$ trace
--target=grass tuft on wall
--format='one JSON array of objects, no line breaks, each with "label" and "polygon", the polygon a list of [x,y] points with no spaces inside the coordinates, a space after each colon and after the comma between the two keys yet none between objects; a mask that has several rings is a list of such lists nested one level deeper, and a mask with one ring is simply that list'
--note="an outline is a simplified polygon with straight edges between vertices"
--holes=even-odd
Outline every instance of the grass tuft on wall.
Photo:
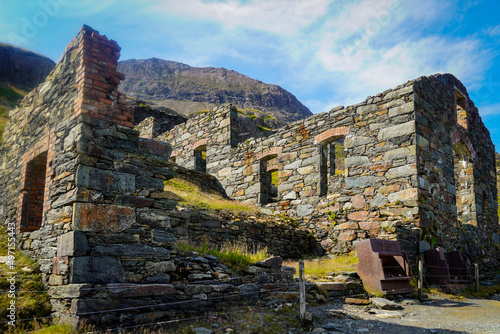
[{"label": "grass tuft on wall", "polygon": [[178,178],[174,178],[164,182],[164,190],[171,192],[182,198],[181,204],[192,208],[204,210],[227,211],[238,213],[244,212],[248,213],[257,211],[256,207],[252,205],[231,200],[228,200],[218,195],[205,192],[195,185],[185,180]]},{"label": "grass tuft on wall", "polygon": [[218,248],[210,247],[208,243],[206,242],[199,246],[192,245],[186,242],[180,241],[176,244],[181,251],[190,251],[199,253],[202,255],[212,255],[218,257],[222,263],[236,270],[240,270],[255,263],[256,262],[261,261],[269,257],[268,251],[267,247],[252,246],[242,241],[235,241],[227,242]]}]

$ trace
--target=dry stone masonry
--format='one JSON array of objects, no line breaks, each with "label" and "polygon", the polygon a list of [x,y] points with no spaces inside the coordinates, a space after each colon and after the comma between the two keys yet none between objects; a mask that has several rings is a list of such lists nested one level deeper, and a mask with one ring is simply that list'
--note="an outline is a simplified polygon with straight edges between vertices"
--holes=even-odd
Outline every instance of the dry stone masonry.
[{"label": "dry stone masonry", "polygon": [[200,242],[202,234],[213,236],[212,243],[233,239],[243,240],[251,244],[269,243],[273,252],[289,257],[297,257],[318,247],[310,234],[287,226],[271,226],[256,218],[240,223],[240,219],[224,220],[199,213],[177,210],[177,196],[164,190],[164,181],[176,175],[219,193],[225,192],[215,177],[168,162],[171,152],[171,144],[138,137],[140,132],[133,129],[134,115],[125,103],[125,96],[116,89],[123,76],[115,70],[120,49],[116,43],[85,25],[75,39],[69,44],[57,66],[44,83],[30,93],[11,114],[1,150],[1,215],[3,225],[16,227],[18,247],[40,263],[43,281],[48,290],[55,317],[75,323],[85,317],[98,324],[134,323],[172,317],[177,314],[237,301],[253,300],[267,289],[287,289],[293,279],[291,271],[282,270],[281,265],[257,267],[247,278],[238,278],[214,258],[186,257],[179,255],[176,244],[177,239]]},{"label": "dry stone masonry", "polygon": [[[420,78],[372,97],[357,105],[337,108],[288,125],[266,136],[247,138],[238,110],[230,105],[220,106],[176,126],[161,119],[161,115],[143,115],[137,120],[117,87],[124,76],[116,71],[120,49],[118,44],[85,25],[68,46],[56,67],[42,84],[26,96],[19,107],[10,112],[0,153],[0,216],[4,226],[16,226],[18,246],[38,261],[56,317],[76,322],[84,317],[103,324],[151,322],[227,302],[246,301],[264,296],[264,292],[288,290],[293,274],[276,259],[250,268],[247,276],[239,277],[213,257],[185,256],[178,252],[177,239],[218,245],[230,239],[266,245],[273,254],[288,257],[350,251],[357,240],[373,237],[398,240],[410,258],[434,246],[460,250],[469,261],[477,261],[488,270],[498,268],[499,233],[494,148],[489,135],[463,85],[453,75],[438,75]],[[185,178],[230,198],[260,205],[264,214],[252,216],[215,216],[178,207],[176,195],[164,190],[164,181],[175,176]],[[341,291],[360,292],[342,285]],[[160,135],[162,126],[168,126],[170,130]]]},{"label": "dry stone masonry", "polygon": [[[465,88],[453,75],[445,74],[419,78],[370,98],[357,105],[337,108],[285,126],[270,136],[239,141],[238,114],[235,108],[229,105],[215,108],[208,113],[191,119],[154,139],[170,143],[177,163],[188,168],[195,168],[216,176],[231,198],[261,205],[267,214],[300,218],[302,228],[312,231],[325,250],[330,253],[351,251],[356,240],[371,237],[399,240],[405,251],[413,255],[435,246],[458,249],[472,261],[479,261],[487,268],[496,268],[498,261],[499,226],[497,212],[494,146],[473,102],[469,99]],[[277,184],[273,184],[272,172],[277,173]],[[206,152],[202,159],[200,151]]]}]

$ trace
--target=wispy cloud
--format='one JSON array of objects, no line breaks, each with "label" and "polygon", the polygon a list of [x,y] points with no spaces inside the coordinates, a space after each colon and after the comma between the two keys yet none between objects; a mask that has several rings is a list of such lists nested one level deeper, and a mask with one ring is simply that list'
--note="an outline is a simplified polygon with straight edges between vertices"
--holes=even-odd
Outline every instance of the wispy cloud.
[{"label": "wispy cloud", "polygon": [[[374,94],[419,76],[442,72],[452,72],[472,90],[479,88],[494,57],[481,38],[495,39],[500,33],[500,25],[484,29],[480,33],[462,36],[444,32],[446,27],[467,18],[468,6],[463,6],[456,0],[420,0],[417,6],[414,1],[394,0],[250,0],[246,1],[236,0],[145,0],[140,3],[130,0],[89,0],[68,3],[59,15],[65,18],[97,18],[95,22],[102,23],[112,20],[115,31],[112,37],[122,44],[124,53],[137,57],[148,58],[153,56],[182,61],[195,66],[228,66],[234,64],[262,73],[269,73],[267,82],[279,84],[290,90],[316,112],[335,105],[356,103],[370,94]],[[128,41],[145,45],[132,51],[125,49]],[[242,73],[254,76],[251,71]],[[123,36],[114,36],[123,32]]]},{"label": "wispy cloud", "polygon": [[[292,65],[297,69],[294,75],[290,77],[292,86],[299,88],[302,82],[306,89],[313,90],[325,85],[331,87],[333,105],[357,103],[369,94],[374,94],[422,75],[447,72],[455,74],[458,78],[473,87],[480,81],[491,64],[493,55],[482,45],[482,41],[475,36],[461,37],[425,33],[425,29],[433,29],[437,17],[446,18],[442,11],[454,4],[444,1],[437,4],[433,1],[422,1],[419,7],[410,6],[405,2],[387,0],[383,1],[364,0],[362,1],[337,4],[329,15],[313,34],[298,34],[299,39],[308,39],[308,48],[294,48],[295,52],[290,58],[300,60]],[[282,46],[288,48],[297,42],[297,38]],[[320,103],[314,103],[309,106],[316,111]],[[408,31],[402,35],[401,30]]]},{"label": "wispy cloud", "polygon": [[[329,0],[264,0],[242,1],[235,0],[207,1],[203,0],[167,1],[148,0],[140,10],[157,19],[158,29],[164,20],[187,20],[192,23],[182,26],[187,30],[191,29],[193,38],[180,45],[178,52],[187,63],[200,66],[220,66],[223,60],[239,61],[246,66],[267,68],[276,74],[273,82],[284,86],[306,102],[316,112],[327,106],[356,103],[370,94],[374,94],[422,75],[448,72],[454,74],[472,89],[478,86],[492,62],[493,56],[485,46],[479,35],[459,36],[443,33],[445,26],[459,21],[465,17],[469,7],[460,6],[456,0],[422,0],[417,4],[401,0],[359,0],[355,1]],[[500,34],[500,25],[486,30],[489,36]],[[318,89],[326,100],[320,101],[313,96]]]},{"label": "wispy cloud", "polygon": [[500,116],[500,103],[496,103],[498,104],[495,104],[483,106],[480,107],[479,110],[481,117],[487,119],[493,116]]},{"label": "wispy cloud", "polygon": [[[64,10],[60,15],[63,17],[77,17],[97,15],[102,15],[108,13],[114,12],[119,9],[123,6],[127,7],[127,1],[120,2],[119,0],[108,0],[104,1],[100,0],[87,0],[85,1],[64,1]],[[117,6],[117,4],[121,4],[122,6]]]},{"label": "wispy cloud", "polygon": [[490,26],[487,30],[486,28],[485,34],[491,37],[495,37],[500,36],[500,25],[497,26],[491,27]]},{"label": "wispy cloud", "polygon": [[320,17],[324,15],[328,7],[332,0],[310,0],[306,2],[299,0],[275,0],[271,1],[263,0],[257,0],[245,2],[234,0],[211,2],[207,2],[200,0],[186,0],[182,1],[172,0],[167,0],[152,5],[148,8],[152,13],[174,15],[181,15],[208,20],[215,20],[221,23],[225,27],[229,29],[233,29],[237,27],[268,31],[283,34],[292,34],[300,28],[312,23]]}]

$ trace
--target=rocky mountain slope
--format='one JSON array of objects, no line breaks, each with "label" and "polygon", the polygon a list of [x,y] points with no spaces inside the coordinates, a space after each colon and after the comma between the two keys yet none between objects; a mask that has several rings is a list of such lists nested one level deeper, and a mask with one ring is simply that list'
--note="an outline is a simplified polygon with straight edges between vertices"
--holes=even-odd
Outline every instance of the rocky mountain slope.
[{"label": "rocky mountain slope", "polygon": [[170,108],[184,114],[206,110],[223,103],[231,103],[243,111],[258,114],[262,112],[276,118],[281,125],[313,115],[309,109],[297,100],[295,96],[279,86],[264,83],[231,70],[210,67],[206,68],[193,67],[181,63],[154,58],[142,60],[127,60],[119,63],[118,70],[126,75],[126,79],[120,84],[120,90],[136,98],[152,102],[157,105]]},{"label": "rocky mountain slope", "polygon": [[12,109],[19,100],[23,98],[25,94],[45,80],[46,77],[55,66],[54,62],[48,58],[32,52],[6,44],[0,43],[0,138],[7,121],[7,114],[8,110]]},{"label": "rocky mountain slope", "polygon": [[50,59],[39,54],[9,45],[0,43],[0,81],[6,82],[19,87],[32,89],[40,83],[44,81],[49,72],[55,67],[55,63]]}]

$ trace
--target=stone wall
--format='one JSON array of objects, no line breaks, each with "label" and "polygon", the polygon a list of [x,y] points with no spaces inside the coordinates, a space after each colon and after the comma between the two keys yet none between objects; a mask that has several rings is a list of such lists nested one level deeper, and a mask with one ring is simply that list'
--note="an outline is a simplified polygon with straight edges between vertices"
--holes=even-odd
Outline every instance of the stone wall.
[{"label": "stone wall", "polygon": [[187,121],[187,118],[180,115],[170,109],[162,107],[156,109],[149,106],[143,101],[132,100],[134,101],[129,101],[129,106],[133,112],[134,116],[134,129],[140,131],[140,137],[145,138],[152,139],[165,132],[172,129],[174,127]]},{"label": "stone wall", "polygon": [[[18,231],[18,245],[40,263],[43,281],[48,289],[56,316],[76,320],[86,316],[103,323],[175,316],[168,307],[188,300],[198,302],[189,305],[214,305],[203,300],[244,299],[247,293],[258,295],[267,283],[290,284],[291,276],[278,267],[268,270],[252,269],[251,278],[232,277],[214,258],[186,258],[179,255],[175,242],[180,239],[217,245],[236,239],[265,246],[276,255],[299,257],[305,254],[337,253],[351,251],[356,240],[371,238],[397,239],[410,258],[430,247],[458,248],[471,261],[479,261],[487,271],[498,269],[499,230],[496,199],[494,149],[491,139],[464,87],[451,75],[423,77],[377,95],[359,104],[335,109],[289,125],[266,137],[241,140],[237,110],[231,106],[223,106],[202,114],[152,140],[139,137],[140,132],[133,129],[134,118],[117,86],[123,76],[115,70],[120,50],[117,43],[84,25],[46,81],[27,96],[10,115],[1,150],[1,215],[5,226]],[[164,190],[164,182],[175,175],[195,181],[203,187],[238,200],[262,205],[262,212],[282,220],[261,216],[214,216],[177,207],[178,197]],[[120,305],[128,306],[121,315],[99,316]],[[177,164],[168,161],[172,152]],[[277,175],[277,185],[273,184],[273,173]]]},{"label": "stone wall", "polygon": [[[208,112],[200,114],[196,117],[190,119],[185,123],[175,127],[167,133],[168,135],[161,136],[161,141],[167,142],[177,149],[172,152],[172,160],[181,166],[199,171],[206,172],[213,175],[217,169],[215,164],[219,159],[229,158],[230,149],[238,144],[238,139],[234,130],[236,126],[237,115],[237,111],[234,107],[217,108],[217,107]],[[160,136],[156,138],[160,141]],[[201,152],[205,152],[202,157]],[[206,159],[203,157],[206,153]]]},{"label": "stone wall", "polygon": [[[398,239],[411,258],[431,246],[455,247],[463,251],[471,261],[479,261],[489,266],[499,260],[493,248],[498,241],[498,230],[494,173],[494,148],[488,133],[465,89],[452,75],[437,75],[432,77],[423,77],[379,94],[353,106],[337,108],[288,125],[270,136],[245,140],[236,146],[220,141],[213,143],[201,129],[210,129],[209,138],[216,138],[218,126],[233,124],[229,115],[230,106],[223,107],[218,117],[195,118],[155,139],[171,143],[179,164],[189,168],[194,165],[195,150],[201,141],[206,145],[207,172],[217,177],[229,197],[238,200],[262,205],[262,211],[273,215],[299,218],[301,227],[312,232],[324,248],[331,253],[351,251],[355,241],[364,238]],[[459,160],[453,161],[453,146],[458,142],[464,142],[455,150],[475,152],[461,170]],[[452,224],[462,212],[473,212],[474,218],[467,224]],[[238,127],[223,127],[226,138],[238,138]],[[271,181],[271,172],[278,172],[277,193]],[[462,196],[455,196],[453,188],[461,185]],[[468,177],[473,177],[474,189],[471,194],[470,182],[463,182]],[[434,224],[429,229],[427,221],[437,214]],[[456,94],[465,107],[457,109]],[[463,247],[465,239],[470,246]],[[445,237],[451,233],[455,235],[451,238]]]},{"label": "stone wall", "polygon": [[[416,169],[414,116],[412,98],[413,89],[410,83],[369,99],[363,103],[345,108],[341,107],[286,126],[271,136],[248,140],[233,148],[226,146],[223,150],[229,154],[211,156],[211,146],[207,143],[208,172],[216,176],[225,188],[228,195],[238,200],[262,205],[265,213],[301,218],[302,227],[311,230],[329,252],[340,252],[352,250],[352,240],[368,237],[397,238],[394,225],[404,223],[408,225],[414,224],[418,215],[416,187]],[[273,203],[269,203],[272,195],[269,190],[269,171],[278,170],[278,195]],[[170,140],[174,151],[178,151],[179,156],[188,156],[193,154],[188,140],[180,145]],[[197,128],[182,125],[157,139],[166,140],[177,136],[177,131]],[[345,160],[341,162],[333,147],[335,143],[344,150]],[[185,138],[196,138],[196,131],[191,131]],[[344,164],[343,171],[334,165]]]},{"label": "stone wall", "polygon": [[186,208],[171,213],[170,220],[173,234],[180,240],[199,245],[206,241],[211,247],[219,247],[229,242],[242,242],[251,248],[267,247],[269,253],[290,259],[299,259],[309,255],[322,256],[324,251],[311,233],[297,228],[296,224],[286,220],[268,216],[264,214],[222,213],[215,215]]},{"label": "stone wall", "polygon": [[481,262],[484,268],[491,270],[498,266],[499,225],[497,213],[498,209],[495,166],[495,150],[488,130],[481,120],[478,110],[470,99],[464,86],[452,74],[420,78],[415,84],[415,99],[417,142],[420,225],[425,247],[437,245],[447,248],[456,248],[473,260]]},{"label": "stone wall", "polygon": [[[218,193],[225,193],[215,177],[181,167],[170,162],[171,146],[167,143],[139,138],[139,131],[133,130],[134,114],[125,106],[125,97],[116,89],[123,76],[115,71],[120,49],[116,43],[85,25],[78,35],[68,46],[58,65],[45,82],[26,97],[19,108],[12,112],[1,151],[1,184],[7,191],[2,193],[2,221],[8,228],[17,229],[17,246],[38,261],[42,274],[42,280],[48,290],[55,317],[69,319],[74,322],[86,317],[95,323],[127,323],[176,315],[175,309],[197,310],[200,306],[212,306],[220,299],[247,300],[248,294],[259,297],[260,287],[254,284],[289,284],[292,279],[291,273],[281,271],[280,265],[256,270],[246,279],[234,277],[214,258],[186,258],[179,255],[175,243],[179,237],[195,243],[208,236],[211,243],[218,245],[227,240],[239,239],[254,244],[272,243],[271,250],[294,257],[315,247],[314,239],[308,234],[285,225],[272,226],[263,222],[219,219],[194,212],[187,213],[177,208],[177,196],[164,190],[164,181],[176,175],[199,184]],[[215,142],[230,144],[225,134],[216,138]],[[106,312],[119,306],[127,308],[124,312]],[[182,305],[186,300],[194,301],[188,305]],[[204,303],[210,297],[212,301]]]}]

